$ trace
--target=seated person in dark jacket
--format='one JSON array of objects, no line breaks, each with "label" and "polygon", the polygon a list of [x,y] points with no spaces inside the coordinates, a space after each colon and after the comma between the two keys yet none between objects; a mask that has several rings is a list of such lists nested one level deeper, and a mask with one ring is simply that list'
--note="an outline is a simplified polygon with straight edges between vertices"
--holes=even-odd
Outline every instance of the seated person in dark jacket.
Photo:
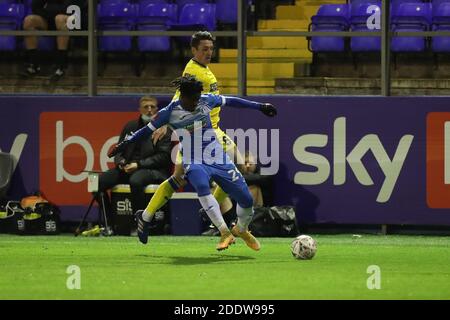
[{"label": "seated person in dark jacket", "polygon": [[[134,212],[140,209],[145,209],[147,203],[145,200],[145,187],[150,184],[158,184],[164,181],[170,176],[171,157],[171,141],[169,132],[163,138],[154,144],[151,137],[142,140],[134,144],[130,144],[124,152],[115,156],[114,160],[116,167],[101,174],[99,178],[99,191],[105,191],[111,188],[117,184],[129,184],[131,188],[131,205]],[[152,97],[142,97],[139,104],[140,118],[129,122],[123,128],[118,142],[123,141],[126,135],[136,131],[148,124],[152,116],[158,112],[157,100]],[[106,198],[106,209],[110,216],[111,212],[110,200]]]}]

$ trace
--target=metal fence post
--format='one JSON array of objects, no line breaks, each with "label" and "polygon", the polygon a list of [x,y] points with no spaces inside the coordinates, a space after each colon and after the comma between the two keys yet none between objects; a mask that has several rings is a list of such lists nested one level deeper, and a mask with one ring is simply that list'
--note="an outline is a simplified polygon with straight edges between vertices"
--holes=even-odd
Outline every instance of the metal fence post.
[{"label": "metal fence post", "polygon": [[389,8],[390,4],[390,1],[382,1],[381,24],[381,79],[381,96],[390,96],[391,81],[390,76],[390,29],[389,20],[390,12]]},{"label": "metal fence post", "polygon": [[98,95],[97,94],[97,45],[96,28],[97,30],[96,21],[96,13],[97,1],[93,0],[87,2],[89,3],[88,10],[88,71],[88,94],[90,97]]},{"label": "metal fence post", "polygon": [[238,0],[238,36],[238,73],[238,95],[243,96],[247,96],[247,68],[246,45],[246,27],[247,5],[246,0]]}]

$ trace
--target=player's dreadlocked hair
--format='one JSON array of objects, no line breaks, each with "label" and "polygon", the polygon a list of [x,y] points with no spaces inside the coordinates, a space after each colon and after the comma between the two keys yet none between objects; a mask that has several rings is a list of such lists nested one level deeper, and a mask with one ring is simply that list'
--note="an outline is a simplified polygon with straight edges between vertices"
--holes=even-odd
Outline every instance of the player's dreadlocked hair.
[{"label": "player's dreadlocked hair", "polygon": [[186,75],[178,78],[172,81],[172,84],[179,90],[182,95],[191,96],[200,95],[203,90],[203,86],[202,82],[198,81],[195,77],[190,75]]}]

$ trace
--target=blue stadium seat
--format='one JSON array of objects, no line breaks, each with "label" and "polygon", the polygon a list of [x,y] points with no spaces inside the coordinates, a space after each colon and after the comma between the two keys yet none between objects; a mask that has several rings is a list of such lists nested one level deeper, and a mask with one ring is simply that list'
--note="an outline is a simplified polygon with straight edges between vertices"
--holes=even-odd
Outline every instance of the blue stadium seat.
[{"label": "blue stadium seat", "polygon": [[[0,30],[20,30],[24,16],[24,7],[22,4],[8,3],[0,3]],[[0,51],[11,51],[15,50],[17,45],[15,36],[0,36]]]},{"label": "blue stadium seat", "polygon": [[[97,22],[100,30],[119,31],[132,30],[134,27],[135,12],[135,7],[128,3],[104,3],[98,5],[97,12]],[[129,51],[132,47],[132,37],[128,36],[103,36],[99,38],[99,51]]]},{"label": "blue stadium seat", "polygon": [[169,1],[167,0],[136,0],[136,4],[137,2],[140,6],[144,6],[148,4],[156,4],[169,3]]},{"label": "blue stadium seat", "polygon": [[143,4],[139,4],[139,8],[137,18],[137,24],[154,24],[165,25],[177,23],[178,14],[178,7],[176,4],[158,3],[147,3]]},{"label": "blue stadium seat", "polygon": [[[140,4],[139,11],[136,24],[137,30],[167,30],[169,25],[177,22],[177,4],[157,3],[147,3],[145,4]],[[142,36],[138,38],[138,47],[139,51],[144,52],[152,51],[161,52],[170,51],[170,37],[162,36],[155,37],[149,36]]]},{"label": "blue stadium seat", "polygon": [[116,4],[120,3],[125,4],[130,3],[130,1],[128,0],[99,0],[98,3],[103,5]]},{"label": "blue stadium seat", "polygon": [[[350,9],[350,30],[357,32],[368,32],[372,31],[375,32],[380,31],[375,29],[371,31],[368,27],[367,23],[369,18],[375,11],[369,10],[371,6],[376,6],[375,10],[379,11],[381,14],[381,1],[373,0],[369,1],[365,0],[366,1],[360,1],[358,2],[352,1]],[[351,50],[355,52],[380,51],[381,47],[381,37],[352,37],[350,43]]]},{"label": "blue stadium seat", "polygon": [[203,4],[209,2],[206,0],[174,0],[174,3],[178,4],[179,12],[180,14],[183,8],[186,4]]},{"label": "blue stadium seat", "polygon": [[[170,30],[201,30],[212,31],[216,30],[216,4],[187,4],[183,6],[179,15],[179,22],[170,26]],[[181,46],[186,46],[190,41],[190,37],[177,37],[176,41],[180,42]]]},{"label": "blue stadium seat", "polygon": [[192,28],[200,30],[205,30],[212,31],[216,30],[216,4],[187,4],[182,7],[179,17],[179,22],[175,25],[179,29],[187,29]]},{"label": "blue stadium seat", "polygon": [[236,24],[238,19],[237,20],[238,4],[238,0],[216,0],[216,17],[218,22],[225,24]]},{"label": "blue stadium seat", "polygon": [[[429,3],[402,3],[397,6],[393,6],[391,16],[391,30],[400,32],[401,31],[425,31],[429,30],[431,19],[431,8]],[[393,37],[391,44],[391,50],[394,52],[423,52],[426,48],[426,37]]]},{"label": "blue stadium seat", "polygon": [[[347,4],[327,4],[320,7],[316,15],[311,18],[312,20],[309,29],[313,31],[344,31],[348,30],[349,24],[349,12]],[[345,50],[345,42],[344,37],[311,37],[310,48],[312,52],[341,52]]]},{"label": "blue stadium seat", "polygon": [[[433,3],[432,26],[432,31],[450,31],[450,1],[442,1],[438,4]],[[450,37],[432,37],[432,51],[437,53],[442,52],[450,52]]]}]

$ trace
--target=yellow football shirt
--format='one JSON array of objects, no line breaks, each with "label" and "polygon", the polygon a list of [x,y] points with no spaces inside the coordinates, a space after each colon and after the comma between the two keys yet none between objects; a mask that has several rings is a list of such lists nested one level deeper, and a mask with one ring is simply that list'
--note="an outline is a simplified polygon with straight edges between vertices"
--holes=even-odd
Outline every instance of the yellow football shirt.
[{"label": "yellow football shirt", "polygon": [[[218,84],[215,76],[210,69],[206,66],[199,63],[192,59],[191,59],[186,66],[183,72],[183,76],[190,75],[195,76],[197,80],[203,83],[203,89],[202,94],[212,93],[213,94],[219,94]],[[219,107],[213,109],[210,114],[211,122],[212,126],[214,129],[218,128],[218,124],[220,120],[219,114],[221,108]],[[180,94],[179,90],[177,90],[172,100],[178,99]]]}]

